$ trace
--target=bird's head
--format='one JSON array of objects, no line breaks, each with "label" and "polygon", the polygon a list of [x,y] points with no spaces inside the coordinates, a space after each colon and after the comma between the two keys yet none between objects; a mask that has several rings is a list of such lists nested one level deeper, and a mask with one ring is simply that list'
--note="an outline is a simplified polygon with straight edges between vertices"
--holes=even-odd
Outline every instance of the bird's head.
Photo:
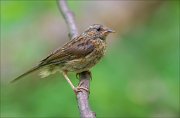
[{"label": "bird's head", "polygon": [[116,32],[111,29],[105,26],[98,24],[94,24],[90,26],[85,32],[86,35],[90,37],[99,38],[103,40],[105,40],[106,36],[111,33],[112,33]]}]

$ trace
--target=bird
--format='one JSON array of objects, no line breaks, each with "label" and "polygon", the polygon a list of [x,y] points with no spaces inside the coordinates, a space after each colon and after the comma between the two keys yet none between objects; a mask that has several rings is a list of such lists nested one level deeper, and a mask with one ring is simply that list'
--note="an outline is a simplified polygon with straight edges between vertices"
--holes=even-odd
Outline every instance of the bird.
[{"label": "bird", "polygon": [[53,74],[58,71],[62,73],[64,77],[70,85],[73,90],[76,91],[82,89],[87,90],[88,92],[87,88],[75,87],[70,80],[67,75],[68,72],[74,72],[77,74],[86,71],[88,71],[94,66],[98,63],[105,54],[106,48],[107,47],[106,38],[110,33],[114,33],[115,31],[103,25],[99,24],[94,24],[90,26],[84,31],[84,32],[72,39],[61,47],[54,51],[45,58],[44,59],[40,61],[40,63],[28,71],[11,81],[11,83],[13,83],[27,75],[35,71],[40,70],[40,74],[41,78],[47,77],[51,74]]}]

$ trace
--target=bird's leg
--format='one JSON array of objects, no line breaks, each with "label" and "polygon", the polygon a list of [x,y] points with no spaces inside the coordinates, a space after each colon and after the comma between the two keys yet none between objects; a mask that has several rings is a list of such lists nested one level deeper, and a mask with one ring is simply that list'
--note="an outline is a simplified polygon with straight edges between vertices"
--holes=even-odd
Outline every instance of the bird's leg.
[{"label": "bird's leg", "polygon": [[66,80],[74,91],[75,88],[73,84],[69,78],[68,79],[67,72],[63,72],[63,75]]},{"label": "bird's leg", "polygon": [[79,87],[75,87],[69,78],[68,79],[67,72],[63,72],[63,75],[66,80],[69,84],[75,93],[76,95],[79,91],[80,93],[82,88],[84,90],[88,92],[90,91],[86,88],[84,87],[82,87],[80,86],[84,83],[82,82],[80,82],[78,86]]}]

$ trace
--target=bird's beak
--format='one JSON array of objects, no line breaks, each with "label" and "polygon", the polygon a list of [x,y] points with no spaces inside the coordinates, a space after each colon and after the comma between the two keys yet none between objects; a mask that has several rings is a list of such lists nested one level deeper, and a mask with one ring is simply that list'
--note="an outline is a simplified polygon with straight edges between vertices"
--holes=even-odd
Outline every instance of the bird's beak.
[{"label": "bird's beak", "polygon": [[107,32],[110,33],[115,33],[115,31],[110,29],[108,29]]},{"label": "bird's beak", "polygon": [[107,35],[110,33],[115,33],[115,31],[110,29],[106,29],[108,30],[105,30],[104,34]]}]

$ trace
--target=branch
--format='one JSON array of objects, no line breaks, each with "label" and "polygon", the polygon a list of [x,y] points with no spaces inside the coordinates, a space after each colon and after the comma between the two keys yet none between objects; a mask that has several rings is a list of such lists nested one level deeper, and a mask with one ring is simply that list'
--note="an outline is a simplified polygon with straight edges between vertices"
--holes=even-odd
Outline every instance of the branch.
[{"label": "branch", "polygon": [[[80,111],[81,117],[82,118],[96,118],[96,116],[95,112],[92,112],[91,110],[88,102],[89,92],[88,92],[84,90],[82,92],[78,92],[77,96],[78,106]],[[81,87],[88,88],[89,91],[90,89],[90,85],[91,73],[87,71],[80,73],[79,79],[80,77],[80,82],[78,82],[83,84],[79,84]]]},{"label": "branch", "polygon": [[[58,0],[58,5],[59,9],[61,12],[68,26],[70,34],[70,38],[72,39],[76,37],[77,35],[78,37],[78,32],[75,22],[73,14],[73,12],[69,10],[69,9],[67,5],[67,1],[65,0]],[[91,111],[88,100],[89,94],[90,93],[84,90],[81,91],[76,94],[76,96],[77,100],[80,113],[81,118],[94,118],[96,117],[94,112]],[[91,73],[87,71],[80,73],[79,76],[79,87],[84,87],[88,89],[90,92],[90,85]]]},{"label": "branch", "polygon": [[59,9],[61,12],[61,13],[63,16],[66,22],[70,32],[70,38],[72,38],[72,39],[76,37],[78,34],[78,30],[76,25],[75,22],[73,14],[73,12],[69,10],[68,6],[67,8],[67,4],[66,0],[59,0],[58,4],[59,8]]}]

